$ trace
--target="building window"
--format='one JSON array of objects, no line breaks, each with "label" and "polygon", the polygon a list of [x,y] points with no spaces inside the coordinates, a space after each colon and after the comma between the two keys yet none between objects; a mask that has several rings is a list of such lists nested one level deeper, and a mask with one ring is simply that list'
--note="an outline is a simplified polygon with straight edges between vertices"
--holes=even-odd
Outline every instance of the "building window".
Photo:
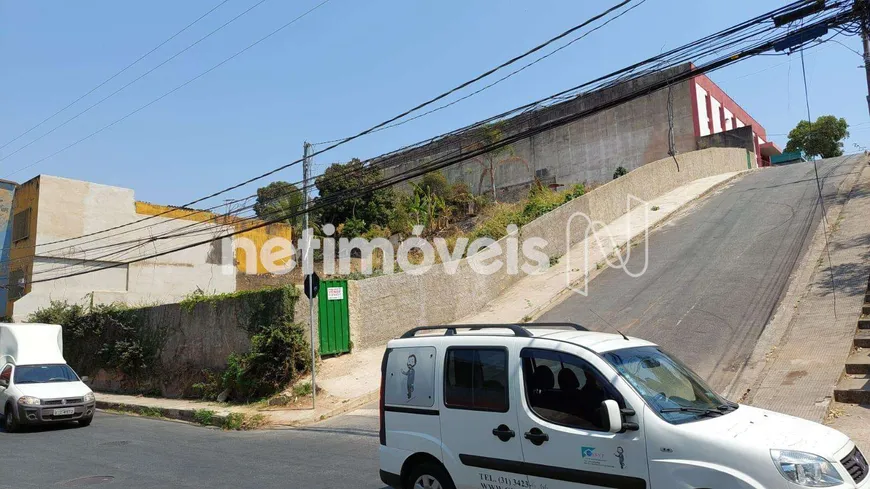
[{"label": "building window", "polygon": [[31,207],[15,214],[13,218],[13,227],[12,238],[13,242],[28,239],[30,236],[30,227]]},{"label": "building window", "polygon": [[8,278],[8,300],[14,300],[24,296],[25,286],[25,273],[23,269],[10,271]]},{"label": "building window", "polygon": [[505,412],[509,410],[507,350],[502,348],[485,348],[450,348],[447,352],[445,362],[445,406],[451,408],[486,411]]}]

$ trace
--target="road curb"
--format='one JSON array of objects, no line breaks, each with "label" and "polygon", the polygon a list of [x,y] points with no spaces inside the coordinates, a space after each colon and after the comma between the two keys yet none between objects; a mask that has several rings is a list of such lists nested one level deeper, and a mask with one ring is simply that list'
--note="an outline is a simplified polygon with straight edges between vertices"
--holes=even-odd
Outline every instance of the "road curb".
[{"label": "road curb", "polygon": [[[135,414],[140,416],[162,418],[184,421],[198,425],[205,426],[197,421],[194,414],[198,410],[190,409],[167,408],[126,403],[112,402],[96,400],[96,409],[117,411],[119,412]],[[209,426],[222,427],[226,419],[225,415],[215,413],[212,417],[212,422]]]},{"label": "road curb", "polygon": [[[756,169],[746,170],[741,171],[722,181],[715,184],[700,194],[676,207],[676,208],[665,214],[663,218],[649,228],[641,231],[630,237],[626,243],[619,247],[620,254],[634,240],[644,232],[651,232],[667,222],[678,213],[683,211],[689,206],[701,199],[720,189],[734,180],[751,172],[760,170]],[[548,301],[532,309],[528,316],[530,322],[535,320],[563,301],[573,290],[569,287],[565,287]],[[593,265],[597,265],[589,272],[588,280],[591,281],[607,268],[603,266],[597,266],[606,264],[606,259]],[[571,284],[574,285],[580,282],[579,280]]]}]

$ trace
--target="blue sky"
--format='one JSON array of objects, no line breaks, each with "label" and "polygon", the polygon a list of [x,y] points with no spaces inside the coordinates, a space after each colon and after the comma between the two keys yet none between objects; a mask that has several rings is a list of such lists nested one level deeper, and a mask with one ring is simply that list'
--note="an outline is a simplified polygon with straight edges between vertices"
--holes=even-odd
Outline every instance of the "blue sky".
[{"label": "blue sky", "polygon": [[[315,5],[322,0],[267,0],[234,23],[61,129],[0,162],[0,177],[21,182],[42,173],[134,188],[138,199],[178,205],[300,157],[304,140],[316,142],[352,134],[458,84],[616,3],[612,1],[541,0],[527,3],[514,0],[332,0],[297,23],[198,80],[96,136],[23,171],[15,172],[74,142],[193,77]],[[84,93],[220,2],[216,0],[121,2],[107,0],[19,2],[0,0],[0,140],[3,144]],[[647,0],[644,4],[603,29],[494,88],[433,115],[359,140],[316,158],[317,169],[336,161],[374,156],[466,124],[579,83],[783,5],[782,1]],[[717,72],[710,76],[765,127],[776,143],[785,146],[786,134],[806,113],[799,57],[762,56]],[[867,90],[860,56],[837,44],[829,43],[806,54],[812,115],[833,114],[847,119],[853,128],[846,152],[856,151],[854,144],[870,146],[870,120],[865,99]],[[128,82],[259,1],[232,0],[114,81],[48,123],[0,151],[0,159]],[[301,168],[293,167],[274,178],[293,181],[301,179]],[[860,39],[840,37],[841,42],[860,52]],[[231,194],[235,198],[255,192],[256,184]]]}]

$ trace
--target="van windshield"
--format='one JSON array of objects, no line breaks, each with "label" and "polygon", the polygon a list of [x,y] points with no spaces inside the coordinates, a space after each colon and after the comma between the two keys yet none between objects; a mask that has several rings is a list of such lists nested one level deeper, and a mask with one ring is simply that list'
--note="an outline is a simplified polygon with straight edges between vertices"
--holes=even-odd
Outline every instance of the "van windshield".
[{"label": "van windshield", "polygon": [[701,378],[682,363],[655,347],[636,347],[606,352],[603,356],[634,388],[645,400],[649,406],[668,422],[678,424],[726,414],[738,408],[737,404],[728,401],[713,391]]},{"label": "van windshield", "polygon": [[65,364],[53,364],[51,365],[30,365],[16,366],[14,374],[14,384],[21,384],[48,383],[65,382],[75,382],[80,380],[71,367]]}]

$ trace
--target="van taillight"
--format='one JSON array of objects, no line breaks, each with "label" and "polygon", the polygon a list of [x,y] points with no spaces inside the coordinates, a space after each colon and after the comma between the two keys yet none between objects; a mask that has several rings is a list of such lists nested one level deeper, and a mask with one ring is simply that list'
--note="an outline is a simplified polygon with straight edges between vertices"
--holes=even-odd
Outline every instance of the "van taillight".
[{"label": "van taillight", "polygon": [[382,362],[381,369],[381,377],[379,401],[379,436],[380,444],[386,446],[385,412],[385,384],[386,370],[388,358],[391,351],[390,349],[386,349]]}]

